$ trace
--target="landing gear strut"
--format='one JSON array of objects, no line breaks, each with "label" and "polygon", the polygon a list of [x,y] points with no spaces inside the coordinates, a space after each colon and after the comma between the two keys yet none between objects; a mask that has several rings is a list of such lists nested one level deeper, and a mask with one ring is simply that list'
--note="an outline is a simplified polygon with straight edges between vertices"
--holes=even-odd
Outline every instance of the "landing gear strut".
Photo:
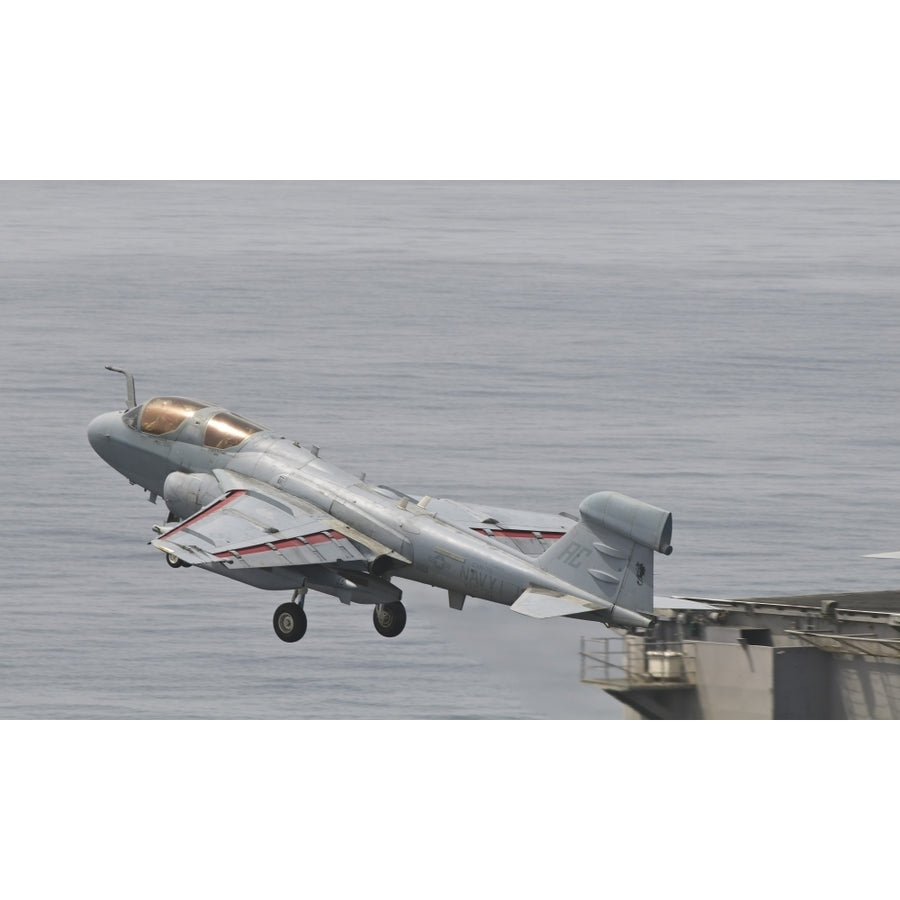
[{"label": "landing gear strut", "polygon": [[307,618],[303,607],[306,593],[306,589],[299,589],[294,592],[294,597],[291,602],[284,603],[277,607],[273,619],[273,625],[276,635],[283,641],[292,643],[300,640],[306,632],[307,626]]},{"label": "landing gear strut", "polygon": [[396,637],[404,630],[407,618],[405,606],[399,601],[376,605],[373,614],[373,620],[376,631],[384,637]]}]

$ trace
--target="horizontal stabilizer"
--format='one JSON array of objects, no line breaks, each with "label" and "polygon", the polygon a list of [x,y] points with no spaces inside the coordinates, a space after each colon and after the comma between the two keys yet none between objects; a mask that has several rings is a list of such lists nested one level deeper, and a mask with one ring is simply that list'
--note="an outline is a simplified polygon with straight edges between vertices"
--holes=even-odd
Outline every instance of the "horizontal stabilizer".
[{"label": "horizontal stabilizer", "polygon": [[600,597],[591,599],[543,588],[528,587],[511,606],[512,611],[534,618],[542,619],[567,616],[596,619],[609,625],[629,628],[648,627],[654,619],[652,615],[648,616],[621,606],[614,606]]},{"label": "horizontal stabilizer", "polygon": [[511,607],[512,611],[534,618],[549,618],[610,609],[612,605],[598,599],[594,602],[571,595],[553,591],[530,588],[523,592]]},{"label": "horizontal stabilizer", "polygon": [[896,559],[900,559],[900,551],[892,551],[894,552],[889,552],[873,554],[867,554],[866,558]]}]

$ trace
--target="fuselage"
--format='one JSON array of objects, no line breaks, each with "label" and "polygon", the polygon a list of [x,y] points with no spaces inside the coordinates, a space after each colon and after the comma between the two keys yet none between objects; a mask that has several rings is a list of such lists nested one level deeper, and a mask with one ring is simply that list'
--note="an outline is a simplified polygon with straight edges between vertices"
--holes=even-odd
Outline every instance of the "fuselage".
[{"label": "fuselage", "polygon": [[[233,472],[310,503],[392,551],[378,562],[371,581],[387,580],[395,576],[441,587],[449,591],[452,604],[470,596],[510,605],[530,586],[595,599],[586,593],[540,568],[533,559],[473,529],[442,519],[429,509],[430,497],[417,500],[387,488],[375,486],[318,457],[318,449],[305,447],[220,407],[176,397],[155,398],[128,411],[101,414],[89,425],[88,436],[95,451],[112,467],[150,493],[153,500],[161,495],[173,510],[170,490],[182,475]],[[262,588],[287,589],[306,582],[307,573],[279,569],[231,572],[222,564],[203,566]],[[357,602],[381,603],[378,593],[361,589],[351,598]]]}]

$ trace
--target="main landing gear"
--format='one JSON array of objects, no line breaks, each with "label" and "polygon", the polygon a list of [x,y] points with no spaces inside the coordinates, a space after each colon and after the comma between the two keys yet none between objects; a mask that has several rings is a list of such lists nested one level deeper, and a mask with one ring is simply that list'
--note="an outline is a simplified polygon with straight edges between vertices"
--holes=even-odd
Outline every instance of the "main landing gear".
[{"label": "main landing gear", "polygon": [[304,636],[307,628],[307,618],[303,609],[296,603],[289,602],[280,605],[275,611],[273,622],[276,635],[283,641],[291,643],[298,641]]},{"label": "main landing gear", "polygon": [[405,606],[399,601],[376,605],[373,614],[373,620],[376,631],[384,637],[396,637],[404,630],[407,618]]},{"label": "main landing gear", "polygon": [[306,589],[296,589],[291,602],[284,603],[278,606],[273,616],[273,625],[276,635],[283,641],[290,643],[298,641],[303,637],[307,629],[307,618],[303,607],[306,593]]},{"label": "main landing gear", "polygon": [[[273,617],[273,627],[278,638],[285,642],[292,643],[298,641],[305,635],[307,628],[307,618],[303,607],[306,591],[299,588],[294,594],[292,601],[278,605]],[[400,600],[390,603],[376,605],[373,614],[373,623],[378,633],[385,637],[394,637],[399,635],[405,627],[407,616],[405,608]]]}]

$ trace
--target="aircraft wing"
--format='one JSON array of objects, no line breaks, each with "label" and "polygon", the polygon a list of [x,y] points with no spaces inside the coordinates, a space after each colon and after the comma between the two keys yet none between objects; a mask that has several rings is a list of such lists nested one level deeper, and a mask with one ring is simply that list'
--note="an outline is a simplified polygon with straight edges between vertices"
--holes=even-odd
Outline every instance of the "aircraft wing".
[{"label": "aircraft wing", "polygon": [[150,543],[159,549],[193,565],[221,563],[237,568],[250,568],[340,564],[349,568],[363,568],[371,561],[383,555],[396,555],[389,548],[358,532],[318,507],[250,478],[216,471],[216,475],[224,489],[222,496],[188,518],[174,525]]},{"label": "aircraft wing", "polygon": [[444,499],[432,499],[427,501],[427,509],[438,518],[490,538],[530,556],[539,556],[575,525],[577,520],[568,516],[463,503]]}]

